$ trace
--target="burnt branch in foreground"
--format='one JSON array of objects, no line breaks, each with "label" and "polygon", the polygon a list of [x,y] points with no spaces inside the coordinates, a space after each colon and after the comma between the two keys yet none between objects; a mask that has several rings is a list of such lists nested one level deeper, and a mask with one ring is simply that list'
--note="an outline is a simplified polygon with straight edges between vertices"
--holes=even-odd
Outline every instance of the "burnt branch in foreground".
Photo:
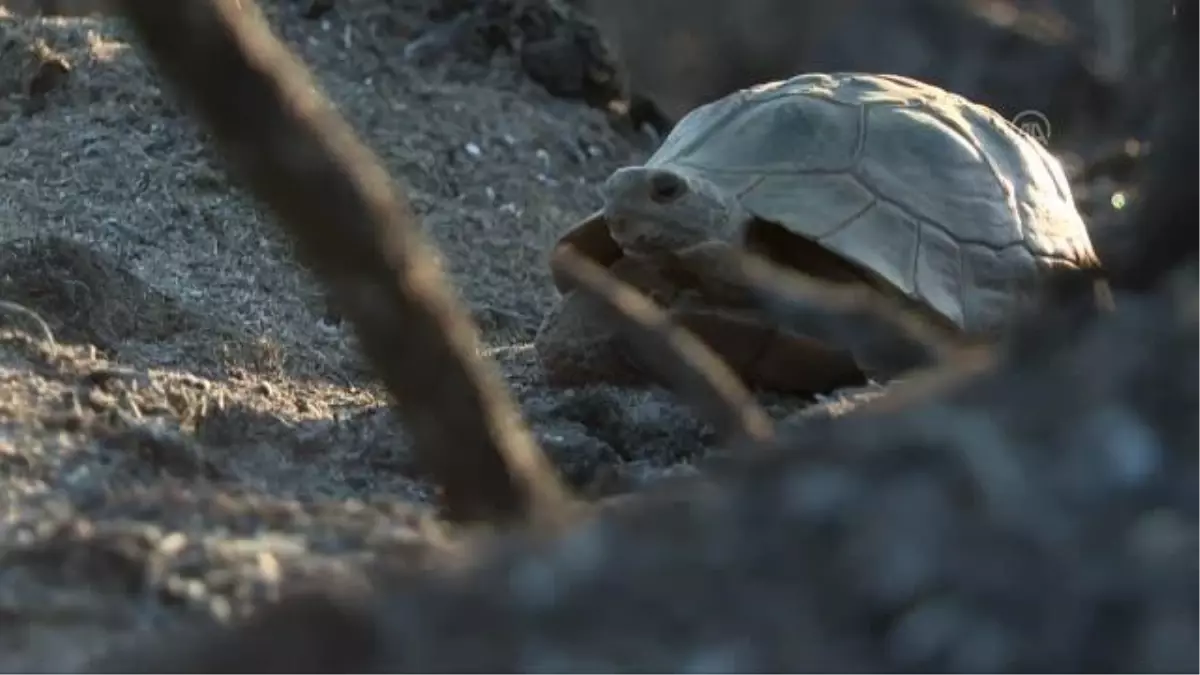
[{"label": "burnt branch in foreground", "polygon": [[422,241],[412,209],[383,166],[319,92],[306,69],[271,32],[256,4],[235,0],[126,0],[117,3],[168,80],[184,93],[250,191],[266,205],[297,244],[303,261],[314,269],[355,328],[366,355],[386,385],[411,436],[420,463],[441,490],[447,516],[456,520],[519,520],[556,511],[567,499],[554,471],[535,444],[492,366],[477,358],[477,339],[468,315],[451,293],[432,250]]},{"label": "burnt branch in foreground", "polygon": [[[991,368],[882,410],[815,421],[744,461],[727,464],[706,478],[644,493],[621,509],[600,509],[555,537],[529,536],[518,530],[489,541],[469,568],[388,579],[382,572],[371,595],[351,601],[318,594],[286,599],[239,625],[169,638],[158,636],[132,652],[111,655],[92,669],[107,672],[293,672],[303,654],[329,672],[1196,672],[1198,647],[1198,444],[1200,303],[1195,262],[1158,251],[1167,265],[1149,291],[1129,293],[1112,312],[1082,313],[1063,340],[1054,293],[1021,320],[1024,349],[999,348]],[[1159,138],[1165,164],[1187,167],[1196,160],[1195,136],[1176,124],[1177,137]],[[1182,213],[1194,205],[1194,181],[1185,189],[1149,185],[1148,193],[1164,195],[1163,213]],[[1192,220],[1168,219],[1134,223],[1167,236],[1149,238],[1148,248],[1196,229]],[[1150,182],[1180,180],[1180,173],[1152,172]],[[188,44],[186,33],[163,37]],[[1194,98],[1171,103],[1192,107]]]}]

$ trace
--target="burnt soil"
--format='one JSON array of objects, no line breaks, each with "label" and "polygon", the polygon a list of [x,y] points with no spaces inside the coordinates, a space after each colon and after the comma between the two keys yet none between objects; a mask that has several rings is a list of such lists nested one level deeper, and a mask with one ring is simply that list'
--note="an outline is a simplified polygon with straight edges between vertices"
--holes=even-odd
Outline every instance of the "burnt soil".
[{"label": "burnt soil", "polygon": [[[0,299],[0,364],[0,671],[74,669],[122,637],[194,617],[236,618],[287,590],[341,575],[385,552],[420,568],[455,554],[457,536],[422,507],[430,498],[381,391],[309,274],[295,263],[284,239],[226,174],[189,117],[131,46],[129,29],[111,18],[6,15],[0,6]],[[560,231],[600,205],[596,186],[615,168],[644,158],[654,148],[654,135],[617,123],[599,106],[549,93],[512,52],[420,37],[430,20],[422,2],[363,1],[308,19],[306,3],[266,3],[277,31],[315,72],[323,88],[410,194],[424,227],[541,442],[574,488],[604,491],[685,470],[713,444],[712,432],[666,392],[592,387],[553,392],[544,386],[529,343],[556,296],[544,258]],[[794,414],[801,401],[771,400],[773,415]],[[849,402],[826,402],[834,413]]]}]

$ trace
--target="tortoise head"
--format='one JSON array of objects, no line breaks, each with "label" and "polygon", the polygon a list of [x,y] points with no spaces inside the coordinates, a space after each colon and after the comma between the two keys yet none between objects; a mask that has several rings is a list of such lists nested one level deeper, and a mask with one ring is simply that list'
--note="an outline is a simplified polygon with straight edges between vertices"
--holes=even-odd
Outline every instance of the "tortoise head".
[{"label": "tortoise head", "polygon": [[[666,168],[637,166],[618,169],[603,185],[604,207],[576,224],[560,237],[555,246],[555,252],[568,248],[604,266],[610,266],[627,253],[652,255],[657,253],[675,252],[709,240],[735,241],[751,218],[736,199],[705,179]],[[551,269],[554,282],[559,291],[565,293],[571,289],[570,281],[555,268],[556,255],[551,255]]]},{"label": "tortoise head", "polygon": [[669,168],[635,166],[619,169],[611,175],[602,188],[605,201],[603,212],[612,238],[625,251],[631,253],[650,253],[673,252],[707,241],[734,241],[741,225],[749,218],[735,197],[704,178]]}]

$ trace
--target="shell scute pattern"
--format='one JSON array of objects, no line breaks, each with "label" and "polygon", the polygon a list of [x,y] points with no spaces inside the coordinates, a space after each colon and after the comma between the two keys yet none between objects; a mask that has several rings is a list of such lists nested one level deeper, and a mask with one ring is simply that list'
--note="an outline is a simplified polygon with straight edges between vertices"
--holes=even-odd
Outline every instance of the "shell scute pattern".
[{"label": "shell scute pattern", "polygon": [[[690,167],[706,173],[730,174],[751,173],[758,176],[849,172],[855,164],[861,121],[855,114],[847,114],[846,105],[796,92],[789,88],[780,88],[747,101],[743,99],[721,100],[697,110],[697,119],[686,118],[668,140],[647,162],[647,166]],[[802,106],[787,100],[796,96],[804,96],[814,101]]]},{"label": "shell scute pattern", "polygon": [[1046,151],[992,110],[952,93],[900,76],[833,73],[804,75],[748,89],[696,109],[682,122],[646,164],[703,177],[737,199],[756,217],[782,225],[854,263],[967,330],[984,331],[994,327],[1027,285],[1038,278],[1041,266],[1090,264],[1096,260],[1060,164]]}]

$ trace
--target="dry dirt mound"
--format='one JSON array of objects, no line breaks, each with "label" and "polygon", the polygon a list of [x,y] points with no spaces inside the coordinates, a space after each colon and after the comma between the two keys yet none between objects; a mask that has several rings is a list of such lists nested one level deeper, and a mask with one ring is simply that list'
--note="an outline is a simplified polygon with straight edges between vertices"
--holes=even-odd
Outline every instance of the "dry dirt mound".
[{"label": "dry dirt mound", "polygon": [[[0,18],[0,44],[11,59],[0,92],[0,296],[33,312],[0,313],[0,513],[0,670],[70,668],[112,636],[190,613],[241,614],[286,584],[349,566],[382,550],[407,547],[422,555],[450,546],[410,505],[427,497],[397,428],[345,329],[330,320],[324,298],[253,204],[230,182],[193,125],[130,45],[125,27],[105,17],[6,17]],[[278,31],[315,71],[331,97],[409,190],[427,230],[545,445],[575,486],[611,490],[695,455],[711,440],[706,429],[668,395],[592,388],[552,395],[543,389],[528,343],[555,296],[545,265],[546,247],[563,228],[599,204],[593,187],[611,171],[648,151],[645,137],[615,132],[605,113],[583,102],[558,99],[528,77],[520,49],[464,54],[459,45],[425,40],[419,60],[404,49],[429,32],[425,7],[415,2],[360,2],[307,20],[304,3],[267,4]],[[42,71],[59,79],[31,87]]]}]

